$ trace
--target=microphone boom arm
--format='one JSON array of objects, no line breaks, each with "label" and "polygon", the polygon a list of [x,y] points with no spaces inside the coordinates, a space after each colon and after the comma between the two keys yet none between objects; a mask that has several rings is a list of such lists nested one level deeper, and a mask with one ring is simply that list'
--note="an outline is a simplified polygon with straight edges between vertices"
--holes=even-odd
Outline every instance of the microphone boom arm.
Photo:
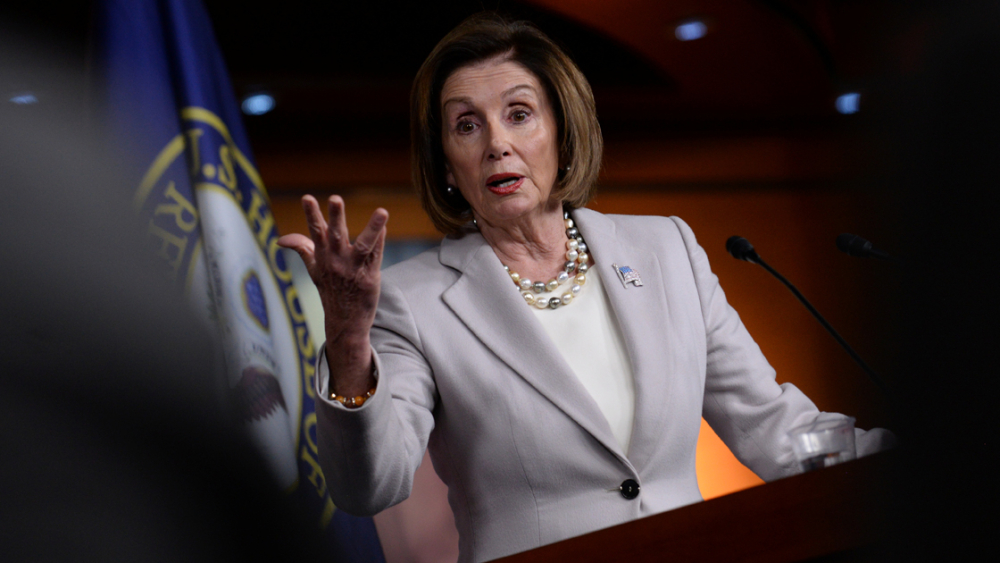
[{"label": "microphone boom arm", "polygon": [[757,255],[755,256],[757,263],[785,285],[795,296],[836,340],[864,371],[868,374],[871,379],[886,395],[891,397],[892,394],[885,383],[877,374],[843,338],[839,334],[792,284],[778,272]]}]

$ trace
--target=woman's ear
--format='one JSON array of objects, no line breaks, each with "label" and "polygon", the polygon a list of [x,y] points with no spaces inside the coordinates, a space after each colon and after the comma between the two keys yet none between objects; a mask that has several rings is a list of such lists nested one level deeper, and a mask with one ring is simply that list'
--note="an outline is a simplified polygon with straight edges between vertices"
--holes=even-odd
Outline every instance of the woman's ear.
[{"label": "woman's ear", "polygon": [[561,152],[559,158],[559,162],[558,169],[562,172],[568,171],[571,169],[572,161],[572,154],[566,154]]},{"label": "woman's ear", "polygon": [[458,188],[454,175],[451,170],[449,163],[445,162],[446,176],[446,182],[448,186],[452,186]]}]

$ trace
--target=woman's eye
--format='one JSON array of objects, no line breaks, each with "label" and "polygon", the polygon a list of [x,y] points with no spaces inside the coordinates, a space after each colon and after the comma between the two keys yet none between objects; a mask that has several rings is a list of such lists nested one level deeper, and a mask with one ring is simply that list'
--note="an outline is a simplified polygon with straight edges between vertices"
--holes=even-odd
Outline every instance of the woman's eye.
[{"label": "woman's eye", "polygon": [[458,124],[458,128],[459,132],[466,133],[470,133],[476,129],[476,125],[469,121],[463,121]]},{"label": "woman's eye", "polygon": [[518,111],[513,113],[511,117],[513,121],[518,122],[524,122],[528,116],[527,112],[523,111]]}]

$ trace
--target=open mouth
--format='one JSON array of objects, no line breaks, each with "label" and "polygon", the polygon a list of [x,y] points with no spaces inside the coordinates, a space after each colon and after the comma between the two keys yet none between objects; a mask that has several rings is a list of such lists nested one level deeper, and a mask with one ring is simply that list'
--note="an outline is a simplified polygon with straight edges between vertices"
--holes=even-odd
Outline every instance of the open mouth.
[{"label": "open mouth", "polygon": [[513,174],[496,174],[488,178],[487,185],[491,190],[500,192],[515,188],[523,177]]}]

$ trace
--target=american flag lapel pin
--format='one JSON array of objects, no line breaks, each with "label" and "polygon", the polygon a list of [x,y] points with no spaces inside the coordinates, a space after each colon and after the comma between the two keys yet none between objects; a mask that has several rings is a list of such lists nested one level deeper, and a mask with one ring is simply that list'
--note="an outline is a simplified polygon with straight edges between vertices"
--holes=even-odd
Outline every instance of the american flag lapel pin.
[{"label": "american flag lapel pin", "polygon": [[630,283],[637,287],[641,287],[643,284],[640,276],[638,272],[628,266],[619,266],[616,264],[612,264],[613,269],[614,269],[623,285],[627,289]]}]

